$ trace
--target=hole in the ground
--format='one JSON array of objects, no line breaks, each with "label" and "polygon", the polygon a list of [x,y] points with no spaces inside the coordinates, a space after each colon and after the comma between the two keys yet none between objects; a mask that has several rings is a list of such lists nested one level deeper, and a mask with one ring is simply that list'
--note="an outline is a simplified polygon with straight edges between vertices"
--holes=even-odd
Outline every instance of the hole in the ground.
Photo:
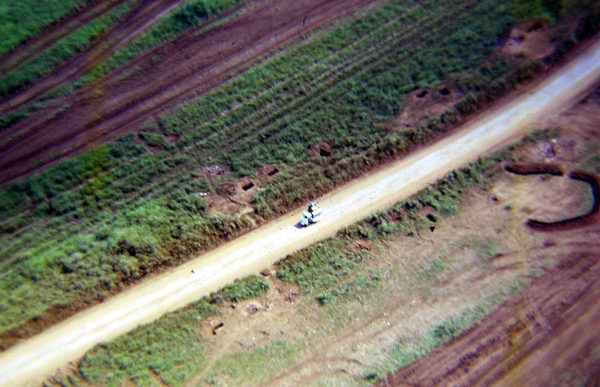
[{"label": "hole in the ground", "polygon": [[435,226],[431,226],[430,229],[431,232],[435,231]]},{"label": "hole in the ground", "polygon": [[436,219],[434,215],[432,214],[428,214],[427,216],[427,220],[428,219],[433,222],[436,222]]},{"label": "hole in the ground", "polygon": [[428,91],[427,90],[423,90],[419,92],[416,95],[417,98],[424,98],[428,93]]},{"label": "hole in the ground", "polygon": [[331,154],[332,153],[328,150],[323,148],[319,148],[319,153],[321,157],[329,157]]},{"label": "hole in the ground", "polygon": [[543,28],[543,23],[540,21],[538,21],[532,25],[528,30],[528,32],[535,31],[540,29]]},{"label": "hole in the ground", "polygon": [[246,192],[247,191],[255,186],[254,185],[252,182],[249,182],[247,183],[243,185],[242,186],[242,190],[243,188]]},{"label": "hole in the ground", "polygon": [[446,87],[442,87],[439,91],[440,94],[444,96],[450,95],[451,91]]},{"label": "hole in the ground", "polygon": [[212,334],[215,335],[216,335],[218,330],[224,326],[224,324],[225,323],[221,322],[215,326],[212,331]]},{"label": "hole in the ground", "polygon": [[274,168],[267,172],[268,177],[269,176],[272,176],[278,173],[280,171],[276,168]]}]

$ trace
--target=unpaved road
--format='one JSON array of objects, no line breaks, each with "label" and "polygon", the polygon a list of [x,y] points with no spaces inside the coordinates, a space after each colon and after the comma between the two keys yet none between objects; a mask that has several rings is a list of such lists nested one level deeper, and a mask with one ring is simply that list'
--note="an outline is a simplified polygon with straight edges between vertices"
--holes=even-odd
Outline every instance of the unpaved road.
[{"label": "unpaved road", "polygon": [[0,385],[10,385],[39,383],[45,375],[81,356],[96,343],[109,340],[144,323],[151,321],[229,283],[234,279],[256,272],[288,254],[332,234],[341,227],[348,225],[381,208],[407,198],[435,180],[521,134],[532,127],[536,119],[555,114],[569,107],[584,93],[594,86],[600,78],[600,41],[597,41],[579,56],[524,95],[470,122],[452,136],[335,191],[319,200],[326,210],[323,222],[305,229],[295,228],[300,213],[290,214],[268,224],[232,242],[166,273],[151,279],[73,317],[35,337],[0,354]]}]

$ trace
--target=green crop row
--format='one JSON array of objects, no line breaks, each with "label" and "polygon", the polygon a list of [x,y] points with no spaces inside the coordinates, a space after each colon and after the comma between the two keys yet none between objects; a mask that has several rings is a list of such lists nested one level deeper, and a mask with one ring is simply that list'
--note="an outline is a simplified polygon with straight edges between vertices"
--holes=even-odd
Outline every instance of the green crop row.
[{"label": "green crop row", "polygon": [[[0,132],[9,128],[27,117],[46,101],[68,94],[93,80],[106,76],[109,72],[130,61],[153,48],[162,44],[186,31],[228,11],[242,2],[242,0],[189,0],[172,14],[166,17],[149,30],[112,55],[105,61],[94,65],[89,72],[73,82],[69,82],[43,97],[31,106],[27,106],[15,112],[0,116]],[[62,39],[55,46],[44,52],[32,61],[3,76],[0,80],[0,98],[18,90],[44,75],[48,74],[54,69],[85,49],[99,36],[118,21],[140,1],[133,0],[121,6],[111,13],[88,24],[75,33]]]},{"label": "green crop row", "polygon": [[166,17],[149,30],[110,57],[107,61],[100,65],[95,76],[105,75],[109,72],[130,61],[153,48],[161,45],[188,30],[199,25],[216,16],[221,15],[243,2],[243,0],[188,0],[185,4],[172,14]]},{"label": "green crop row", "polygon": [[94,20],[74,33],[62,39],[49,49],[41,54],[31,61],[4,75],[0,80],[0,98],[3,98],[28,85],[35,80],[45,75],[49,74],[62,64],[84,50],[101,35],[113,26],[119,23],[127,14],[139,4],[141,0],[129,0],[116,8],[107,14]]},{"label": "green crop row", "polygon": [[3,0],[0,4],[0,18],[3,22],[0,26],[0,58],[3,57],[18,46],[39,33],[44,29],[82,8],[90,2],[87,0],[77,0],[55,1],[50,2],[46,0],[27,0],[17,1]]}]

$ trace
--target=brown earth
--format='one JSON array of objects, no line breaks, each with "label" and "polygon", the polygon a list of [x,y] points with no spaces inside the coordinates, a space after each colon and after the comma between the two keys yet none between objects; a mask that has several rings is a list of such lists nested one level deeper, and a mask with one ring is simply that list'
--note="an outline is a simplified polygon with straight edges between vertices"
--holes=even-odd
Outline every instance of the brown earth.
[{"label": "brown earth", "polygon": [[[107,59],[112,54],[138,36],[170,12],[175,10],[182,0],[143,0],[140,5],[129,12],[122,21],[100,37],[89,47],[71,60],[59,67],[46,77],[37,81],[0,102],[0,114],[12,112],[34,99],[42,96],[66,82],[71,81],[86,73]],[[45,43],[50,46],[57,42],[51,39],[53,33],[49,33],[49,40]],[[74,31],[63,31],[64,36]],[[62,100],[56,104],[63,104],[67,101]]]},{"label": "brown earth", "polygon": [[[600,311],[598,300],[600,293],[600,262],[598,252],[600,245],[600,226],[597,217],[597,176],[585,173],[575,173],[575,178],[581,177],[592,186],[591,192],[596,198],[586,216],[578,217],[582,211],[576,203],[582,200],[566,202],[555,199],[558,193],[539,187],[521,193],[522,197],[530,197],[528,204],[519,207],[519,216],[552,218],[543,223],[546,227],[535,228],[532,235],[536,238],[545,238],[541,248],[527,253],[529,259],[539,259],[545,255],[554,254],[556,262],[552,267],[543,269],[548,272],[535,280],[523,291],[513,297],[474,327],[450,342],[387,378],[377,385],[488,385],[492,384],[540,386],[561,385],[581,385],[596,386],[600,381],[600,330],[596,329]],[[600,99],[596,96],[583,100],[570,111],[546,121],[547,125],[560,127],[568,133],[557,140],[533,147],[531,155],[545,161],[562,161],[573,166],[574,159],[585,153],[591,139],[600,139]],[[535,164],[519,164],[517,169],[522,173],[531,173],[535,170],[545,172],[558,172],[556,165],[539,163]],[[570,187],[562,191],[578,197],[578,190],[565,178],[558,178]],[[516,198],[499,188],[496,197],[505,202]],[[588,221],[559,220],[574,216]],[[495,259],[507,259],[503,253]]]},{"label": "brown earth", "polygon": [[[188,98],[196,96],[222,85],[232,71],[242,69],[274,49],[337,18],[361,9],[378,0],[324,0],[282,1],[267,0],[253,2],[240,16],[218,27],[197,35],[192,31],[145,55],[129,65],[141,70],[128,77],[120,68],[105,79],[56,102],[55,108],[67,104],[69,108],[57,114],[55,110],[39,112],[2,134],[7,140],[0,144],[0,185],[4,185],[55,163],[59,160],[129,132],[138,130],[146,120]],[[9,105],[14,108],[51,88],[80,76],[107,57],[114,50],[122,35],[115,32],[114,37],[108,39],[110,49],[95,46],[95,55],[81,56],[30,88],[6,101],[0,107],[4,113]],[[133,23],[120,24],[119,29],[127,29],[139,25],[135,17]],[[162,59],[156,62],[157,53]],[[162,0],[166,5],[170,0]]]},{"label": "brown earth", "polygon": [[444,85],[440,85],[436,90],[428,89],[416,90],[408,100],[407,105],[402,112],[396,119],[396,124],[399,129],[406,128],[415,127],[424,120],[433,117],[438,117],[442,115],[453,108],[456,103],[463,97],[462,93],[451,89]]},{"label": "brown earth", "polygon": [[496,383],[508,385],[549,386],[565,375],[573,382],[583,382],[587,385],[597,385],[600,380],[600,331],[596,327],[600,312],[597,301],[600,294],[600,265],[597,253],[599,236],[597,228],[585,232],[595,242],[587,243],[579,241],[564,253],[557,268],[535,281],[524,291],[507,302],[473,328],[450,343],[392,375],[378,385],[430,386],[443,384],[466,385],[488,385]]},{"label": "brown earth", "polygon": [[51,47],[64,37],[76,31],[91,21],[97,19],[118,6],[118,2],[114,0],[102,0],[90,2],[83,8],[55,23],[41,33],[28,40],[0,59],[0,72],[5,74],[22,65],[34,59],[47,49]]},{"label": "brown earth", "polygon": [[513,58],[518,59],[540,60],[553,53],[555,46],[552,40],[552,28],[544,21],[533,21],[520,24],[511,29],[509,36],[502,48],[500,53]]},{"label": "brown earth", "polygon": [[[520,137],[529,130],[539,117],[546,117],[571,105],[594,84],[600,75],[599,61],[600,47],[597,43],[576,60],[567,64],[535,87],[491,111],[474,118],[458,131],[435,144],[347,185],[319,200],[328,211],[327,217],[321,222],[306,229],[298,229],[293,226],[299,217],[299,213],[291,213],[218,249],[160,276],[148,280],[42,333],[1,354],[2,380],[32,380],[58,366],[78,357],[99,340],[109,340],[145,321],[152,321],[167,311],[176,309],[242,276],[257,272],[289,253],[335,233],[341,227],[359,220],[379,209],[408,197],[437,179],[477,157]],[[432,241],[430,236],[457,236],[450,223],[445,234],[438,228],[400,247],[411,254],[400,255],[399,265],[409,262],[419,264],[417,251]],[[465,306],[465,299],[455,297],[434,310],[436,319],[426,313],[410,326],[417,327],[440,322]],[[504,192],[507,198],[522,196],[530,200],[528,215],[539,210],[540,197],[532,193],[557,197],[555,190],[534,186],[529,190]],[[505,218],[524,213],[525,206],[515,211],[498,211],[499,206],[491,206],[492,199],[482,202],[472,218],[476,220],[492,219],[497,223],[499,214],[505,214]],[[461,275],[448,277],[438,283],[459,295],[473,294],[472,283],[461,280],[471,273],[467,271]],[[523,249],[527,249],[529,234],[513,235],[507,226],[507,240],[519,249],[513,252],[507,249],[500,258],[515,259],[524,257]],[[380,315],[370,313],[369,318],[384,331],[386,326],[401,329],[407,324],[391,324],[385,311]],[[523,263],[493,259],[491,263],[500,265],[496,272],[519,277],[520,273],[512,273],[509,269]],[[571,184],[557,187],[569,201],[560,210],[571,207],[574,180],[563,179],[556,182]],[[466,267],[477,271],[482,257],[470,250],[465,256],[460,248],[456,253],[471,260]],[[417,305],[417,299],[410,300],[405,296],[391,299],[405,308],[396,310],[398,318],[411,305]],[[397,336],[389,335],[378,340],[363,341],[371,345],[394,344]],[[419,300],[432,300],[431,289],[419,289]],[[570,149],[578,151],[585,147],[586,142],[578,142]],[[482,291],[490,285],[484,281],[475,282]],[[502,203],[502,192],[496,192],[494,203]],[[470,229],[481,235],[482,228],[474,223]],[[69,348],[55,347],[64,341],[71,343]],[[491,227],[489,235],[497,236],[497,227]],[[404,281],[391,281],[392,285],[402,286]],[[361,350],[364,357],[376,352]],[[493,211],[489,217],[482,216],[486,211]],[[443,238],[436,243],[447,246]],[[94,329],[95,336],[90,336],[89,329]],[[535,149],[530,149],[529,154],[536,155]],[[430,251],[426,251],[426,257],[431,258]],[[394,274],[394,267],[387,267]],[[547,213],[547,205],[542,212]]]},{"label": "brown earth", "polygon": [[[254,208],[251,205],[253,198],[262,188],[265,184],[280,172],[279,166],[272,164],[261,167],[258,171],[255,178],[244,177],[234,182],[228,184],[221,190],[225,191],[221,194],[215,193],[207,193],[205,196],[209,202],[209,211],[213,214],[228,214],[232,215],[239,214],[246,214],[254,212]],[[219,184],[220,177],[228,173],[223,173],[215,175],[203,174],[208,179],[214,188]],[[217,168],[222,171],[217,165],[212,169]]]}]

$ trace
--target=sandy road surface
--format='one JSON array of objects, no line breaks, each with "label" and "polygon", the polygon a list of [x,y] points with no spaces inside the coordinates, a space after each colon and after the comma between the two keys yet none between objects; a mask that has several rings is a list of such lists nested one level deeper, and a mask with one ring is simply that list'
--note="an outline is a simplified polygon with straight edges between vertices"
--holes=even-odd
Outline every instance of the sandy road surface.
[{"label": "sandy road surface", "polygon": [[435,180],[527,130],[536,119],[557,113],[568,107],[583,93],[589,90],[600,78],[600,40],[579,56],[529,92],[506,105],[477,118],[451,136],[404,159],[339,189],[319,200],[326,210],[323,222],[305,229],[295,228],[300,213],[290,214],[268,224],[232,242],[166,273],[149,280],[75,316],[31,339],[0,354],[0,385],[19,385],[37,383],[48,373],[72,360],[76,359],[98,342],[109,340],[143,323],[156,319],[166,312],[183,306],[239,277],[253,273],[294,251],[332,234],[341,227],[356,221],[378,209],[408,197]]}]

